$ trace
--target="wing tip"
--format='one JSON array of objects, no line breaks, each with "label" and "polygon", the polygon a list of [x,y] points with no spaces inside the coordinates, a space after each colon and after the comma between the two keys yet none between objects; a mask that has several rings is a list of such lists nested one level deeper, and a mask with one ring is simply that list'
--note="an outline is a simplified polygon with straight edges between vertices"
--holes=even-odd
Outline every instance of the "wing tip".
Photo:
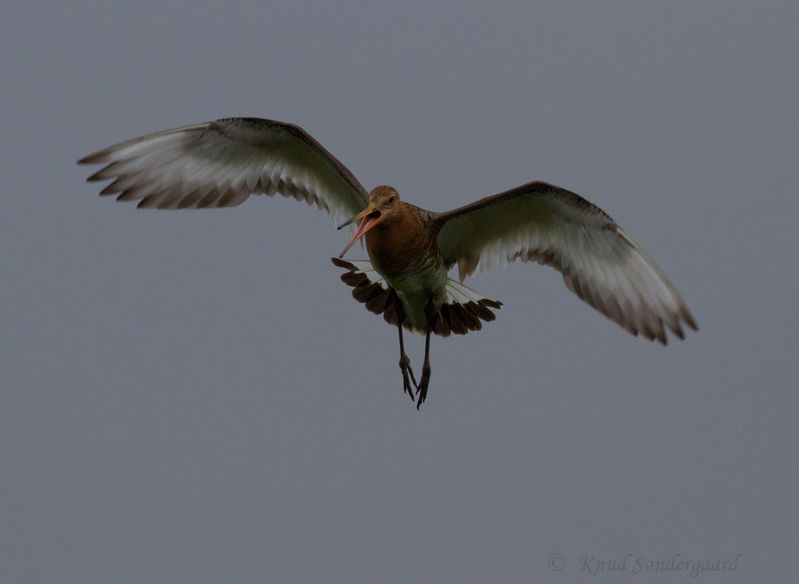
[{"label": "wing tip", "polygon": [[110,153],[110,149],[106,148],[87,155],[79,159],[76,163],[79,165],[85,165],[96,164],[108,161],[108,156]]},{"label": "wing tip", "polygon": [[682,319],[689,327],[695,331],[699,331],[699,326],[694,317],[688,308],[683,304],[681,308],[680,315]]},{"label": "wing tip", "polygon": [[681,341],[686,339],[686,335],[682,325],[684,323],[694,331],[698,331],[699,328],[693,316],[683,304],[678,312],[667,314],[668,320],[659,315],[655,316],[655,322],[641,322],[633,324],[628,321],[623,323],[616,320],[608,315],[611,319],[634,336],[639,334],[648,340],[653,341],[657,340],[661,344],[666,347],[669,343],[670,337],[667,332],[670,331],[675,338]]}]

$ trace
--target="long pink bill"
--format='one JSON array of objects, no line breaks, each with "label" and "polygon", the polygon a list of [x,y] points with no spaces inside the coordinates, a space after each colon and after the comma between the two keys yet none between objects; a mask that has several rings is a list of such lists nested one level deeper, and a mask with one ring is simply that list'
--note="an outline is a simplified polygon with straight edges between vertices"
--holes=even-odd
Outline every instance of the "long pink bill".
[{"label": "long pink bill", "polygon": [[339,229],[358,219],[363,218],[356,232],[353,237],[343,250],[338,257],[343,258],[346,253],[352,246],[355,242],[363,236],[381,220],[381,213],[372,209],[367,209],[355,217],[339,226]]}]

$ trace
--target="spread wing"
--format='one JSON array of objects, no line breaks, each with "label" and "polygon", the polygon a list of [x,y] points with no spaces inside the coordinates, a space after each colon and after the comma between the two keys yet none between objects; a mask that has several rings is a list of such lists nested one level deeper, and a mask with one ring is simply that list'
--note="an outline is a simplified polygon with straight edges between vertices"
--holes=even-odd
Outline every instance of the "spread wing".
[{"label": "spread wing", "polygon": [[241,204],[252,194],[279,194],[296,198],[325,210],[338,222],[354,215],[366,206],[368,194],[351,172],[308,134],[298,126],[256,118],[230,118],[172,129],[144,136],[115,145],[78,160],[82,164],[104,163],[104,167],[87,179],[91,181],[115,179],[101,191],[102,195],[116,194],[119,201],[139,201],[138,207],[167,209],[231,207]]},{"label": "spread wing", "polygon": [[634,335],[641,334],[649,340],[657,338],[664,346],[667,342],[664,324],[680,338],[684,338],[681,320],[696,331],[696,322],[679,294],[648,255],[601,209],[574,193],[543,182],[533,182],[437,216],[436,222],[440,229],[437,238],[438,247],[448,266],[457,263],[461,281],[476,270],[485,270],[498,265],[506,265],[518,259],[550,265],[560,271],[567,286],[583,300]]}]

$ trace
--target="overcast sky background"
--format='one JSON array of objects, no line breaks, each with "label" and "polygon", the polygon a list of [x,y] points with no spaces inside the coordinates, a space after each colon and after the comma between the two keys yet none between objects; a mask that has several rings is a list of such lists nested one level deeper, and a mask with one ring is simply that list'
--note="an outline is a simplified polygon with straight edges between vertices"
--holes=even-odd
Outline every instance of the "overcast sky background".
[{"label": "overcast sky background", "polygon": [[[567,582],[582,578],[580,558],[628,560],[624,580],[685,582],[686,574],[633,574],[637,559],[740,560],[735,573],[701,575],[702,582],[796,582],[799,514],[797,499],[797,185],[799,181],[799,9],[796,2],[435,3],[23,2],[3,6],[0,26],[3,120],[0,147],[4,211],[0,217],[0,582]],[[83,154],[144,133],[234,115],[260,116],[300,124],[349,167],[367,188],[391,183],[407,201],[442,211],[538,178],[571,189],[601,206],[657,261],[685,298],[702,328],[665,348],[629,335],[570,294],[555,271],[524,263],[470,279],[470,286],[505,303],[495,322],[466,337],[433,338],[430,397],[418,413],[402,391],[396,332],[353,300],[330,260],[347,241],[324,214],[290,200],[258,198],[231,210],[149,213],[96,196],[101,186],[83,182],[92,169],[74,164]],[[410,355],[420,369],[423,337],[406,337]]]}]

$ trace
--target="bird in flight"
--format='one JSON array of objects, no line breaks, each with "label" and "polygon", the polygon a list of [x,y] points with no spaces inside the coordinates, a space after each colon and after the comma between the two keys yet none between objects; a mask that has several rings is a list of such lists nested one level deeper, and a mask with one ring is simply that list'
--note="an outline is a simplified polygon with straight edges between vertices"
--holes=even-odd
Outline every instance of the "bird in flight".
[{"label": "bird in flight", "polygon": [[[681,322],[697,331],[697,324],[678,292],[648,255],[600,208],[571,191],[537,180],[444,213],[432,212],[402,201],[395,188],[383,185],[367,191],[347,168],[312,137],[297,125],[256,118],[228,118],[149,134],[104,149],[80,159],[78,164],[104,164],[87,181],[113,180],[99,194],[116,196],[117,201],[138,201],[138,208],[169,209],[194,209],[238,206],[253,194],[283,195],[314,204],[328,213],[342,227],[358,222],[352,238],[333,263],[345,271],[340,279],[353,288],[353,297],[398,330],[403,389],[419,407],[426,399],[431,376],[430,335],[464,334],[482,329],[482,321],[493,321],[500,302],[486,297],[462,283],[473,272],[520,261],[549,265],[560,271],[567,287],[584,301],[634,335],[667,344],[667,327],[680,339],[685,338]],[[424,361],[418,381],[404,348],[403,329],[425,335]],[[345,253],[363,237],[370,260],[343,260]],[[448,278],[448,272],[457,265],[458,279]]]}]

